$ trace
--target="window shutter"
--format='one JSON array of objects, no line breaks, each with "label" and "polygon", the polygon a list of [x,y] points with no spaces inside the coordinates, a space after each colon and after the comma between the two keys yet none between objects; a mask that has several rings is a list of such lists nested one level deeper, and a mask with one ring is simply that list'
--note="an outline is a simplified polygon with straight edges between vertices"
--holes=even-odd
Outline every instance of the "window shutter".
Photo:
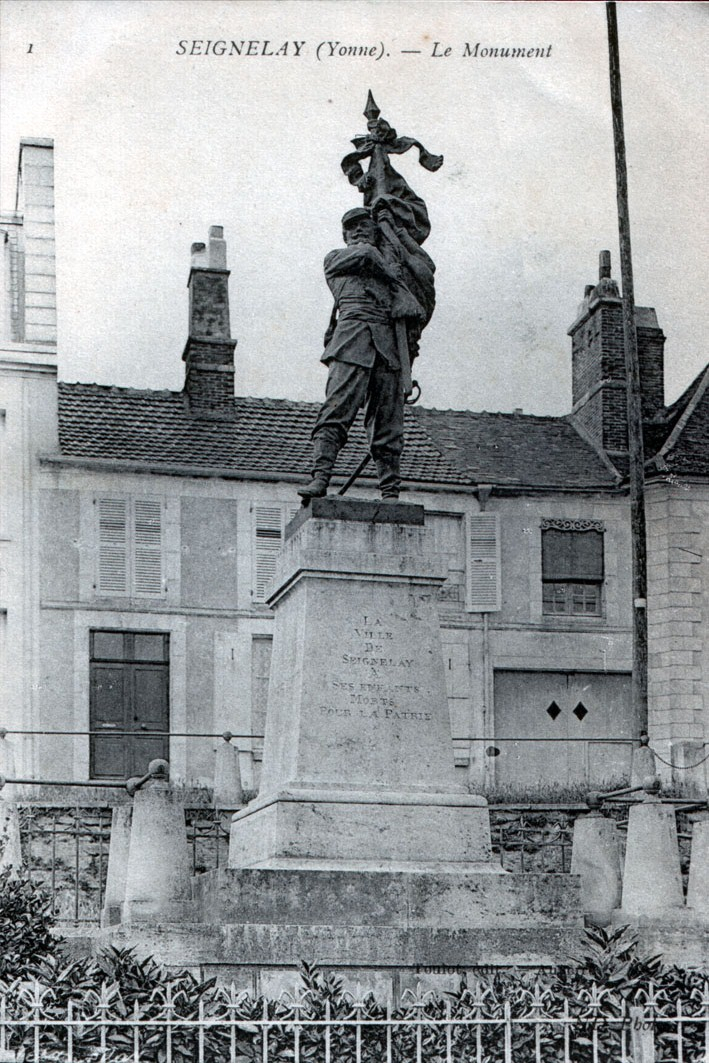
[{"label": "window shutter", "polygon": [[134,503],[134,592],[136,596],[160,597],[163,591],[162,508],[159,500],[136,499]]},{"label": "window shutter", "polygon": [[276,561],[282,546],[286,526],[299,511],[301,507],[297,505],[282,505],[276,504],[271,506],[261,505],[254,505],[254,540],[255,570],[253,596],[256,601],[263,602],[275,571]]},{"label": "window shutter", "polygon": [[543,579],[549,581],[603,581],[603,532],[594,529],[584,530],[562,530],[550,528],[542,530],[542,569]]},{"label": "window shutter", "polygon": [[468,516],[468,532],[467,585],[468,611],[475,612],[497,611],[501,608],[499,514],[495,513],[481,513]]},{"label": "window shutter", "polygon": [[559,581],[569,580],[573,578],[573,559],[571,546],[574,532],[555,529],[547,529],[542,531],[542,574],[544,580]]},{"label": "window shutter", "polygon": [[574,577],[579,580],[602,581],[604,576],[603,553],[603,533],[593,530],[574,533],[574,540],[572,549],[573,555],[573,562],[572,567]]},{"label": "window shutter", "polygon": [[255,533],[255,569],[254,596],[257,601],[263,602],[267,588],[275,572],[276,560],[281,548],[283,533],[283,513],[281,505],[267,506],[258,505],[254,507]]},{"label": "window shutter", "polygon": [[128,580],[128,508],[126,499],[110,499],[104,498],[97,501],[98,513],[98,593],[109,595],[125,595],[129,593]]}]

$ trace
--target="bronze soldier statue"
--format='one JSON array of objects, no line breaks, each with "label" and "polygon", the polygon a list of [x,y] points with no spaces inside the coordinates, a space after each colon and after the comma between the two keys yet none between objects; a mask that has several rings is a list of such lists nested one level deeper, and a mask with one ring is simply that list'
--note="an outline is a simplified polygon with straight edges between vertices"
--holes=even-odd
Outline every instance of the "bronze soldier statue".
[{"label": "bronze soldier statue", "polygon": [[[370,92],[367,105],[369,136],[353,141],[357,150],[342,161],[343,170],[364,195],[364,206],[347,211],[342,220],[344,248],[331,251],[324,260],[325,276],[335,302],[322,360],[329,368],[325,399],[312,432],[315,453],[312,481],[299,491],[304,503],[326,494],[337,457],[359,409],[363,407],[370,452],[375,464],[382,499],[397,499],[400,491],[400,463],[404,434],[404,403],[412,392],[411,363],[418,353],[420,332],[430,319],[435,304],[434,263],[420,246],[430,230],[426,206],[388,162],[388,153],[401,153],[416,144],[423,166],[437,170],[443,159],[428,155],[418,142],[397,137],[396,131],[380,118]],[[361,171],[360,160],[371,158],[368,173]]]}]

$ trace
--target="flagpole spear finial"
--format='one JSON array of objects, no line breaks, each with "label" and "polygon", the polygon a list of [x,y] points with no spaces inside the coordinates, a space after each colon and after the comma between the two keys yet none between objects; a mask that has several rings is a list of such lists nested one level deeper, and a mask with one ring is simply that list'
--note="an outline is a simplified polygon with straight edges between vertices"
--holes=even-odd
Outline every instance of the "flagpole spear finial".
[{"label": "flagpole spear finial", "polygon": [[375,121],[380,117],[381,112],[374,100],[371,89],[369,89],[365,109],[363,113],[369,122]]}]

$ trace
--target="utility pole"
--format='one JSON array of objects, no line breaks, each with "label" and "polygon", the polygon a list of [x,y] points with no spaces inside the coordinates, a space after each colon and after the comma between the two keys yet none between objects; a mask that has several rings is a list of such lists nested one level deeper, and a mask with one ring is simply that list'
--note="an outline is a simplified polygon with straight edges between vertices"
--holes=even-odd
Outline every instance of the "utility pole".
[{"label": "utility pole", "polygon": [[631,518],[633,617],[633,647],[632,698],[635,722],[645,731],[648,724],[647,687],[648,655],[647,600],[647,559],[644,493],[644,454],[640,373],[637,340],[628,201],[627,174],[616,9],[615,0],[608,0],[606,5],[608,32],[611,100],[612,104],[621,271],[626,382],[629,468],[628,472]]}]

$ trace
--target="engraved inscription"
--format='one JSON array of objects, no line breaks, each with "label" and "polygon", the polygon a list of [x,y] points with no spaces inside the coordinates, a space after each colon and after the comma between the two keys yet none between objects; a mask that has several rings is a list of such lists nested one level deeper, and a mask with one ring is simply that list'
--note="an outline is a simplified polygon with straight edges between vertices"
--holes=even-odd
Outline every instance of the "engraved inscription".
[{"label": "engraved inscription", "polygon": [[321,707],[321,714],[333,716],[352,716],[358,719],[393,721],[426,722],[433,718],[432,712],[407,709],[403,707],[410,698],[420,695],[421,689],[418,684],[407,681],[406,673],[412,669],[416,662],[413,658],[401,657],[395,654],[395,634],[381,618],[364,615],[353,627],[353,643],[339,658],[340,676],[331,680],[332,690],[337,693],[340,708],[333,710]]}]

